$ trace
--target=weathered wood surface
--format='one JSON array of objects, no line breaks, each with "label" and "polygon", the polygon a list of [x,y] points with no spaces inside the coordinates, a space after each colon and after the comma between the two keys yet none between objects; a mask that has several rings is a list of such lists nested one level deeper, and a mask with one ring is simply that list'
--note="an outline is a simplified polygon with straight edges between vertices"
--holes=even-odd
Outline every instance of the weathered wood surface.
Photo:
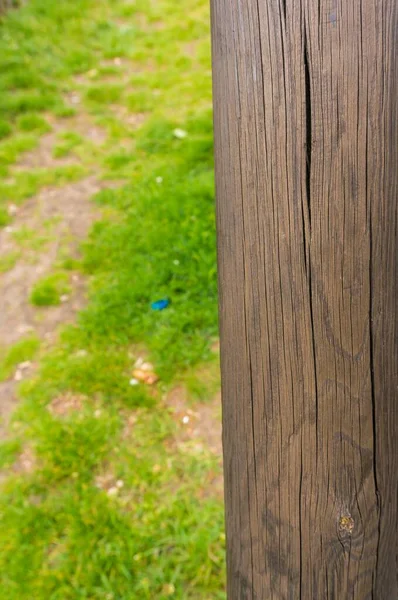
[{"label": "weathered wood surface", "polygon": [[228,600],[397,599],[398,382],[397,301],[398,72],[397,67],[398,2],[392,0],[212,0],[212,20],[219,272],[228,579]]}]

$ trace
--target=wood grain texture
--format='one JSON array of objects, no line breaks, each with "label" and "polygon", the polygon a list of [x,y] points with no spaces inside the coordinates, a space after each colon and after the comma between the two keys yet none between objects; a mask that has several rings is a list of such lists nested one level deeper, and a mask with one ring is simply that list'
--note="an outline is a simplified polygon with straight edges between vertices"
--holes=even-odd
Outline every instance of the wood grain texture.
[{"label": "wood grain texture", "polygon": [[397,544],[398,449],[397,234],[398,133],[397,4],[394,0],[212,0],[212,20],[218,243],[228,581],[228,600],[255,600],[398,599]]}]

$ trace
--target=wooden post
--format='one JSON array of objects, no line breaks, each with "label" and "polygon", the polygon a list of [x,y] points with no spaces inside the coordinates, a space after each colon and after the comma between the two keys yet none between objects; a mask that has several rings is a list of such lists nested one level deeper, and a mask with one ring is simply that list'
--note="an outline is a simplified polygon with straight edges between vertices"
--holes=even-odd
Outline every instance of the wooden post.
[{"label": "wooden post", "polygon": [[228,580],[228,600],[347,600],[390,600],[398,598],[397,567],[398,414],[397,242],[398,126],[398,72],[397,68],[398,8],[397,0],[212,0],[212,21],[220,310]]}]

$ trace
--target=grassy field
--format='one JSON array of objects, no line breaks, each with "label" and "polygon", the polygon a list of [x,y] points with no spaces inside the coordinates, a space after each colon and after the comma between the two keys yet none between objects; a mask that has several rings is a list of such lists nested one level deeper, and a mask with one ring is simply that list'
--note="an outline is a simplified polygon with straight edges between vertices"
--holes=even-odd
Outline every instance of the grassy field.
[{"label": "grassy field", "polygon": [[[51,271],[34,284],[28,300],[39,312],[56,305],[69,294],[73,275],[84,276],[89,283],[89,301],[74,325],[65,326],[53,345],[31,332],[0,352],[0,380],[7,382],[23,361],[34,361],[39,366],[18,387],[19,402],[6,434],[0,438],[0,600],[136,600],[173,598],[210,600],[224,598],[224,545],[222,497],[212,484],[220,475],[220,457],[204,445],[180,435],[181,423],[165,399],[176,386],[187,391],[189,408],[213,396],[218,387],[217,318],[208,0],[59,0],[30,0],[22,9],[9,12],[0,25],[0,227],[13,229],[14,218],[10,206],[20,207],[43,191],[95,176],[101,183],[92,200],[99,215],[78,255],[69,252],[67,241],[62,239]],[[9,273],[22,258],[45,252],[56,223],[50,219],[37,230],[25,226],[12,234],[17,248],[0,256],[0,273]],[[140,356],[152,362],[159,380],[156,386],[132,385],[133,364]],[[54,140],[48,159],[24,164],[25,155],[39,153],[45,135]],[[165,297],[171,302],[164,311],[151,310],[151,303]],[[87,121],[104,134],[100,137],[91,136]]]}]

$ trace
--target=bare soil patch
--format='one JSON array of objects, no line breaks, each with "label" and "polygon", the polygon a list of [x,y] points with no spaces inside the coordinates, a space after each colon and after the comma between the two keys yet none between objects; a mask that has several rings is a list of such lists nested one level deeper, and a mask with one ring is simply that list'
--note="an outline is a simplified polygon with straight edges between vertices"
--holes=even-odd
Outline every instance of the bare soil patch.
[{"label": "bare soil patch", "polygon": [[[56,119],[51,114],[46,117],[53,130],[40,138],[38,146],[34,149],[23,153],[19,159],[17,164],[14,168],[15,172],[27,169],[46,168],[53,168],[78,163],[77,159],[72,156],[58,157],[53,157],[53,151],[56,144],[59,140],[58,135],[63,133],[70,132],[77,133],[91,142],[101,146],[105,141],[107,136],[105,130],[94,123],[89,116],[83,113],[61,121]],[[74,98],[77,99],[76,93]]]},{"label": "bare soil patch", "polygon": [[67,302],[57,306],[39,310],[30,304],[29,297],[33,284],[42,277],[50,272],[57,258],[61,245],[67,245],[71,253],[77,253],[79,242],[85,238],[92,223],[98,215],[90,201],[90,197],[104,186],[94,177],[89,177],[81,181],[70,184],[62,188],[48,188],[30,200],[20,209],[13,225],[0,231],[0,250],[5,253],[15,250],[19,247],[12,234],[24,227],[28,230],[41,231],[44,221],[53,220],[48,240],[42,252],[27,251],[23,253],[22,257],[12,269],[0,275],[1,310],[0,315],[0,336],[1,344],[7,346],[15,342],[30,330],[34,330],[42,336],[52,332],[59,324],[70,321],[84,303],[85,282],[83,276],[76,274],[71,277],[72,292]]},{"label": "bare soil patch", "polygon": [[54,398],[49,404],[47,408],[52,415],[58,417],[65,417],[69,415],[74,412],[78,412],[82,410],[86,397],[78,394],[74,394],[69,391]]},{"label": "bare soil patch", "polygon": [[[18,244],[12,234],[17,230],[42,231],[44,222],[52,221],[48,240],[40,251],[23,250],[20,259],[12,269],[0,275],[0,345],[6,347],[33,332],[50,343],[54,340],[60,325],[73,322],[76,314],[85,305],[86,279],[79,273],[70,273],[71,292],[66,301],[57,306],[38,309],[30,303],[29,298],[32,287],[39,279],[51,272],[56,261],[61,247],[66,248],[71,255],[77,255],[80,242],[85,238],[93,222],[100,214],[90,201],[91,196],[105,185],[92,176],[80,181],[72,183],[62,188],[50,188],[42,190],[39,194],[28,201],[18,210],[13,225],[0,231],[0,252],[5,253],[18,249]],[[10,380],[0,384],[0,436],[3,435],[16,402],[15,387],[18,381]]]},{"label": "bare soil patch", "polygon": [[166,404],[171,408],[174,418],[178,425],[178,432],[175,439],[177,445],[183,444],[189,441],[194,441],[198,444],[202,444],[217,456],[222,457],[221,424],[221,399],[218,393],[210,402],[202,402],[191,405],[188,401],[187,391],[182,385],[173,389],[168,395],[166,399]]}]

